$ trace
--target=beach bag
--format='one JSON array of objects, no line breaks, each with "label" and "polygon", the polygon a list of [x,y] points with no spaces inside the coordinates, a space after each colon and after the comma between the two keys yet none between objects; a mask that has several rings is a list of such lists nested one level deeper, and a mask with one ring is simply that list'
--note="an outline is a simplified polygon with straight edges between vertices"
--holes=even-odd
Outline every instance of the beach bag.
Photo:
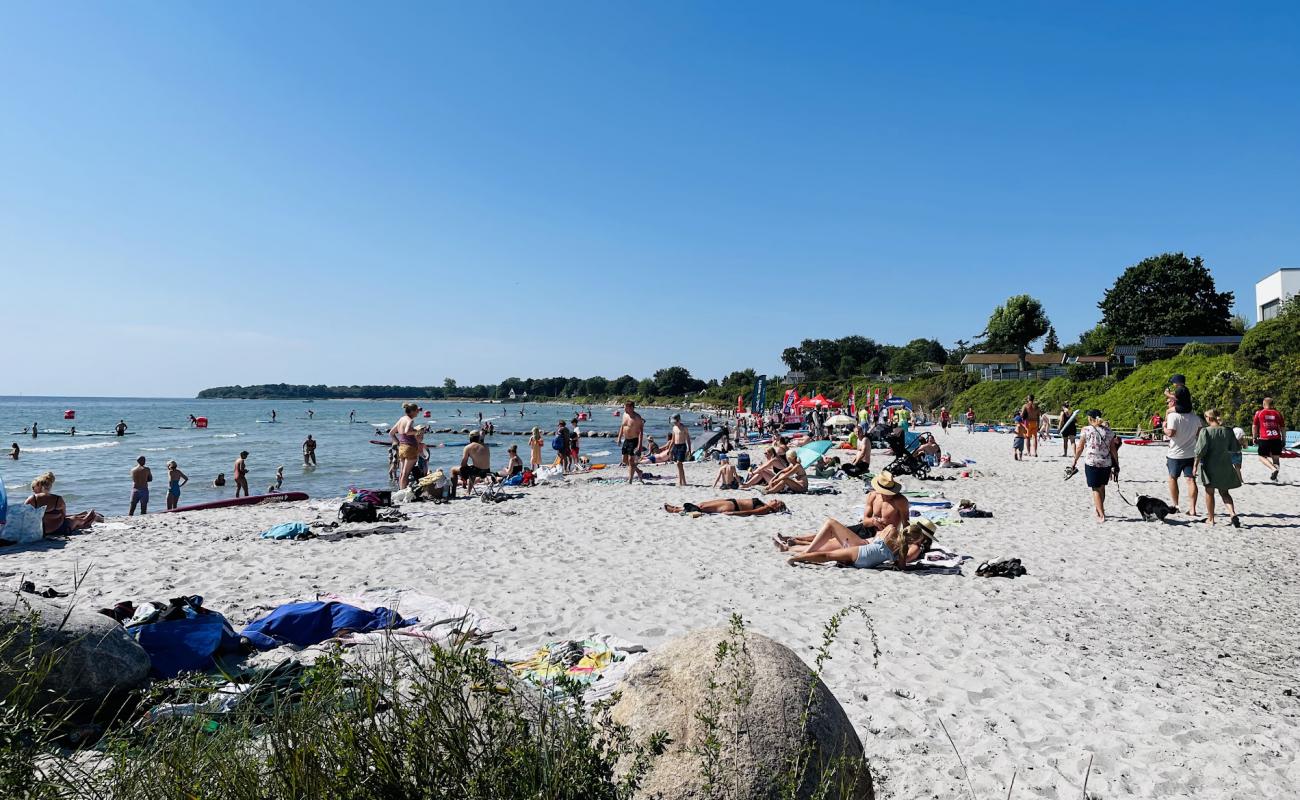
[{"label": "beach bag", "polygon": [[6,541],[22,544],[41,541],[43,537],[43,519],[45,511],[44,507],[38,508],[22,503],[8,509],[6,523],[0,530],[0,537]]},{"label": "beach bag", "polygon": [[206,672],[212,668],[216,657],[240,652],[239,640],[226,618],[218,613],[201,607],[201,598],[197,597],[172,599],[169,607],[160,616],[168,619],[127,627],[126,631],[147,653],[151,662],[150,676],[160,679],[170,679],[183,672]]},{"label": "beach bag", "polygon": [[525,469],[520,476],[522,480],[520,485],[527,487],[528,486],[534,486],[536,483],[536,475],[529,469]]},{"label": "beach bag", "polygon": [[751,466],[750,455],[747,453],[741,453],[737,455],[737,461],[736,465],[738,470],[748,470]]},{"label": "beach bag", "polygon": [[507,478],[502,481],[502,486],[521,486],[523,483],[524,477],[522,473]]},{"label": "beach bag", "polygon": [[557,452],[564,452],[565,448],[564,436],[558,434],[553,438],[551,446],[553,450]]},{"label": "beach bag", "polygon": [[364,489],[356,491],[354,499],[357,502],[366,502],[378,507],[387,507],[392,505],[392,492],[388,490],[375,490]]},{"label": "beach bag", "polygon": [[340,520],[345,523],[364,522],[377,522],[377,509],[373,504],[369,503],[352,501],[343,503],[340,507],[338,514]]}]

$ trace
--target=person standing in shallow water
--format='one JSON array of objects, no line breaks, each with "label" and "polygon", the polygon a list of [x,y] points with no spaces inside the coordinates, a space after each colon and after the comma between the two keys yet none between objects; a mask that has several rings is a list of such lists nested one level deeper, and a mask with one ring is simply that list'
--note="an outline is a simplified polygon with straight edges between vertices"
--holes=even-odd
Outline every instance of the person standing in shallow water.
[{"label": "person standing in shallow water", "polygon": [[302,446],[303,458],[304,466],[316,466],[316,456],[315,454],[317,443],[309,433]]},{"label": "person standing in shallow water", "polygon": [[235,498],[241,497],[240,493],[242,490],[244,496],[249,496],[251,493],[249,489],[248,478],[248,471],[246,463],[249,451],[241,451],[238,457],[234,463],[233,471],[235,484]]}]

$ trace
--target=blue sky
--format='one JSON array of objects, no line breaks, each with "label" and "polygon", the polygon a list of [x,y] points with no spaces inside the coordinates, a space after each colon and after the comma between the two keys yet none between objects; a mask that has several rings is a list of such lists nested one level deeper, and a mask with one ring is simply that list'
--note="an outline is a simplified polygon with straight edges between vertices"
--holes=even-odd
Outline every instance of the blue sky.
[{"label": "blue sky", "polygon": [[208,385],[263,382],[388,383],[492,382],[508,376],[643,374],[678,363],[707,379],[744,366],[777,373],[781,349],[805,338],[862,334],[884,341],[972,338],[995,304],[1020,291],[1040,297],[1064,341],[1095,323],[1100,294],[1127,265],[1165,250],[1199,253],[1248,314],[1255,280],[1279,266],[1300,266],[1300,12],[1288,4],[1108,3],[657,3],[224,3],[5,4],[0,11],[0,266],[8,369],[0,394],[188,395]]}]

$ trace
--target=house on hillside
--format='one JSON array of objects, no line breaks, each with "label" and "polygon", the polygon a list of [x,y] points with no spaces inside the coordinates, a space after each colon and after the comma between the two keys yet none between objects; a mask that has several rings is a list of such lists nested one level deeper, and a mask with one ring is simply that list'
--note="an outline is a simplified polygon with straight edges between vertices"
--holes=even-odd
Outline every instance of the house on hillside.
[{"label": "house on hillside", "polygon": [[1101,375],[1105,376],[1110,374],[1110,365],[1112,358],[1108,355],[1083,355],[1068,358],[1068,363],[1081,364],[1090,364],[1097,367]]},{"label": "house on hillside", "polygon": [[1274,318],[1280,310],[1280,305],[1289,298],[1300,294],[1300,268],[1281,268],[1257,283],[1255,289],[1257,317],[1256,323]]},{"label": "house on hillside", "polygon": [[1230,336],[1146,336],[1141,344],[1115,346],[1114,355],[1123,366],[1136,366],[1141,363],[1174,356],[1187,344],[1201,344],[1232,348],[1240,344],[1243,338],[1240,334]]},{"label": "house on hillside", "polygon": [[1013,353],[973,353],[965,356],[962,360],[961,365],[965,371],[978,374],[984,380],[1004,380],[1046,378],[1055,377],[1064,374],[1065,353],[1040,354],[1030,353],[1025,354],[1026,365],[1031,369],[1023,372],[1019,369],[1019,357]]}]

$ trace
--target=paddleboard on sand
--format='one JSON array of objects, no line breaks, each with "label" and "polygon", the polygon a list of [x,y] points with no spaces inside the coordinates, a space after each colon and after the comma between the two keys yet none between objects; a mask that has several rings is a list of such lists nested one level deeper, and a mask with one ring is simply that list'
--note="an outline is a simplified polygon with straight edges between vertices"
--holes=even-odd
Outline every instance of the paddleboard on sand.
[{"label": "paddleboard on sand", "polygon": [[194,511],[282,502],[299,501],[310,499],[306,493],[298,492],[288,492],[235,498],[230,498],[175,508],[167,510],[163,513],[168,513]]}]

